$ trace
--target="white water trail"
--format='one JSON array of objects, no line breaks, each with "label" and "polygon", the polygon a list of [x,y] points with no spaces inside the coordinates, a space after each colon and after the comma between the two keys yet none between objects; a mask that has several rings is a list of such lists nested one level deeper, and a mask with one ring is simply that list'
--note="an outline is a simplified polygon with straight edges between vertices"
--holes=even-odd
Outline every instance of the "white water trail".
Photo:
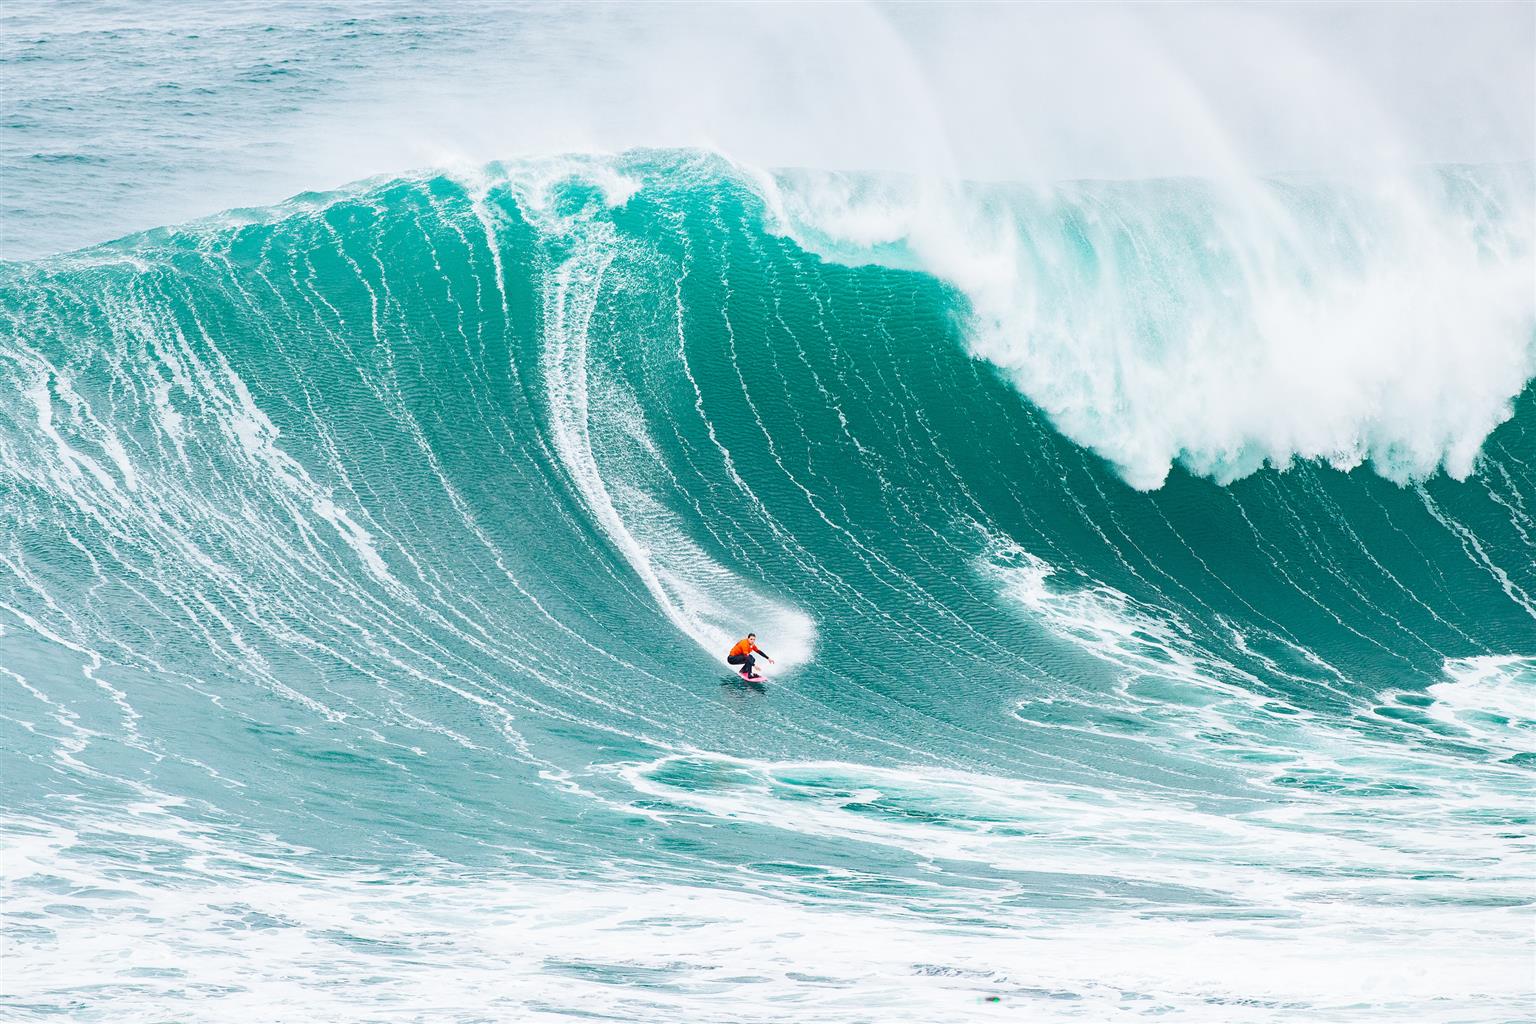
[{"label": "white water trail", "polygon": [[[660,468],[661,454],[647,431],[643,406],[622,380],[592,365],[589,334],[605,285],[624,246],[609,224],[587,221],[573,226],[567,240],[575,242],[572,253],[549,273],[545,294],[543,370],[555,451],[582,501],[606,536],[624,557],[670,622],[712,656],[722,658],[732,642],[748,632],[757,632],[783,670],[805,663],[813,656],[816,630],[806,613],[767,598],[709,555],[691,538],[684,523],[651,493],[646,474]],[[622,202],[627,192],[606,192]]]}]

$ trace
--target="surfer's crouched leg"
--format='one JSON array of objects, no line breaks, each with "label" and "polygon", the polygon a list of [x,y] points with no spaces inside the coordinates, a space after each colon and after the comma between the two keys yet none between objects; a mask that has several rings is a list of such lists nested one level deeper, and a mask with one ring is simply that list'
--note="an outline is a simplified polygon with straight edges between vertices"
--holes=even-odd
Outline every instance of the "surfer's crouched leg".
[{"label": "surfer's crouched leg", "polygon": [[728,664],[743,666],[740,673],[745,676],[751,676],[755,674],[754,667],[755,660],[752,655],[732,655],[727,658]]}]

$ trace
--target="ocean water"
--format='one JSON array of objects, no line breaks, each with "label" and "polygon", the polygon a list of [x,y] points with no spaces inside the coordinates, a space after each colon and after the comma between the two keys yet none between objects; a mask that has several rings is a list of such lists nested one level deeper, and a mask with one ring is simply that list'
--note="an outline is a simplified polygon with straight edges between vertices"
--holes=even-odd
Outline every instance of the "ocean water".
[{"label": "ocean water", "polygon": [[[5,1016],[20,1020],[1214,1021],[1517,1021],[1531,1016],[1536,895],[1536,311],[1531,160],[1420,164],[1399,172],[937,182],[907,170],[779,169],[696,145],[527,153],[327,180],[266,126],[378,89],[401,61],[450,70],[484,53],[463,31],[478,19],[547,43],[593,10],[338,8],[153,10],[111,6],[7,12],[0,328],[0,656]],[[732,676],[723,650],[750,629],[777,660],[760,688]]]}]

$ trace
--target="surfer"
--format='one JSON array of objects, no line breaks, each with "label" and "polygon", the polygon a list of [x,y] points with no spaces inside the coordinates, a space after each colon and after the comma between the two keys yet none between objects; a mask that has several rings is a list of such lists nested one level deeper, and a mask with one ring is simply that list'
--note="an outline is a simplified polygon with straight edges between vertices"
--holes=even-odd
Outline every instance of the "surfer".
[{"label": "surfer", "polygon": [[735,644],[731,649],[727,658],[728,664],[742,666],[740,673],[744,679],[752,680],[758,678],[754,670],[755,659],[754,654],[760,655],[770,663],[774,663],[774,659],[756,645],[755,633],[749,633],[746,637]]}]

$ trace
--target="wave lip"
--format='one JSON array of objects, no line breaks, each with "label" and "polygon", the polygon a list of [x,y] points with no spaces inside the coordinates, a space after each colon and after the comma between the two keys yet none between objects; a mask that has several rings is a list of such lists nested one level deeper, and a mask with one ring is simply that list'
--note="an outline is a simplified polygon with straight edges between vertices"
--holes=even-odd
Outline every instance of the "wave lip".
[{"label": "wave lip", "polygon": [[1484,439],[1512,414],[1512,402],[1536,373],[1536,297],[1533,293],[1533,165],[1445,168],[1411,177],[1356,182],[1186,179],[1068,183],[1048,188],[943,185],[912,179],[792,171],[765,179],[764,191],[781,230],[831,259],[925,269],[957,287],[970,303],[970,350],[997,367],[1070,438],[1108,459],[1138,489],[1158,488],[1174,463],[1223,483],[1297,459],[1322,460],[1344,470],[1366,463],[1398,483],[1422,479],[1442,470],[1460,480],[1470,474]]}]

